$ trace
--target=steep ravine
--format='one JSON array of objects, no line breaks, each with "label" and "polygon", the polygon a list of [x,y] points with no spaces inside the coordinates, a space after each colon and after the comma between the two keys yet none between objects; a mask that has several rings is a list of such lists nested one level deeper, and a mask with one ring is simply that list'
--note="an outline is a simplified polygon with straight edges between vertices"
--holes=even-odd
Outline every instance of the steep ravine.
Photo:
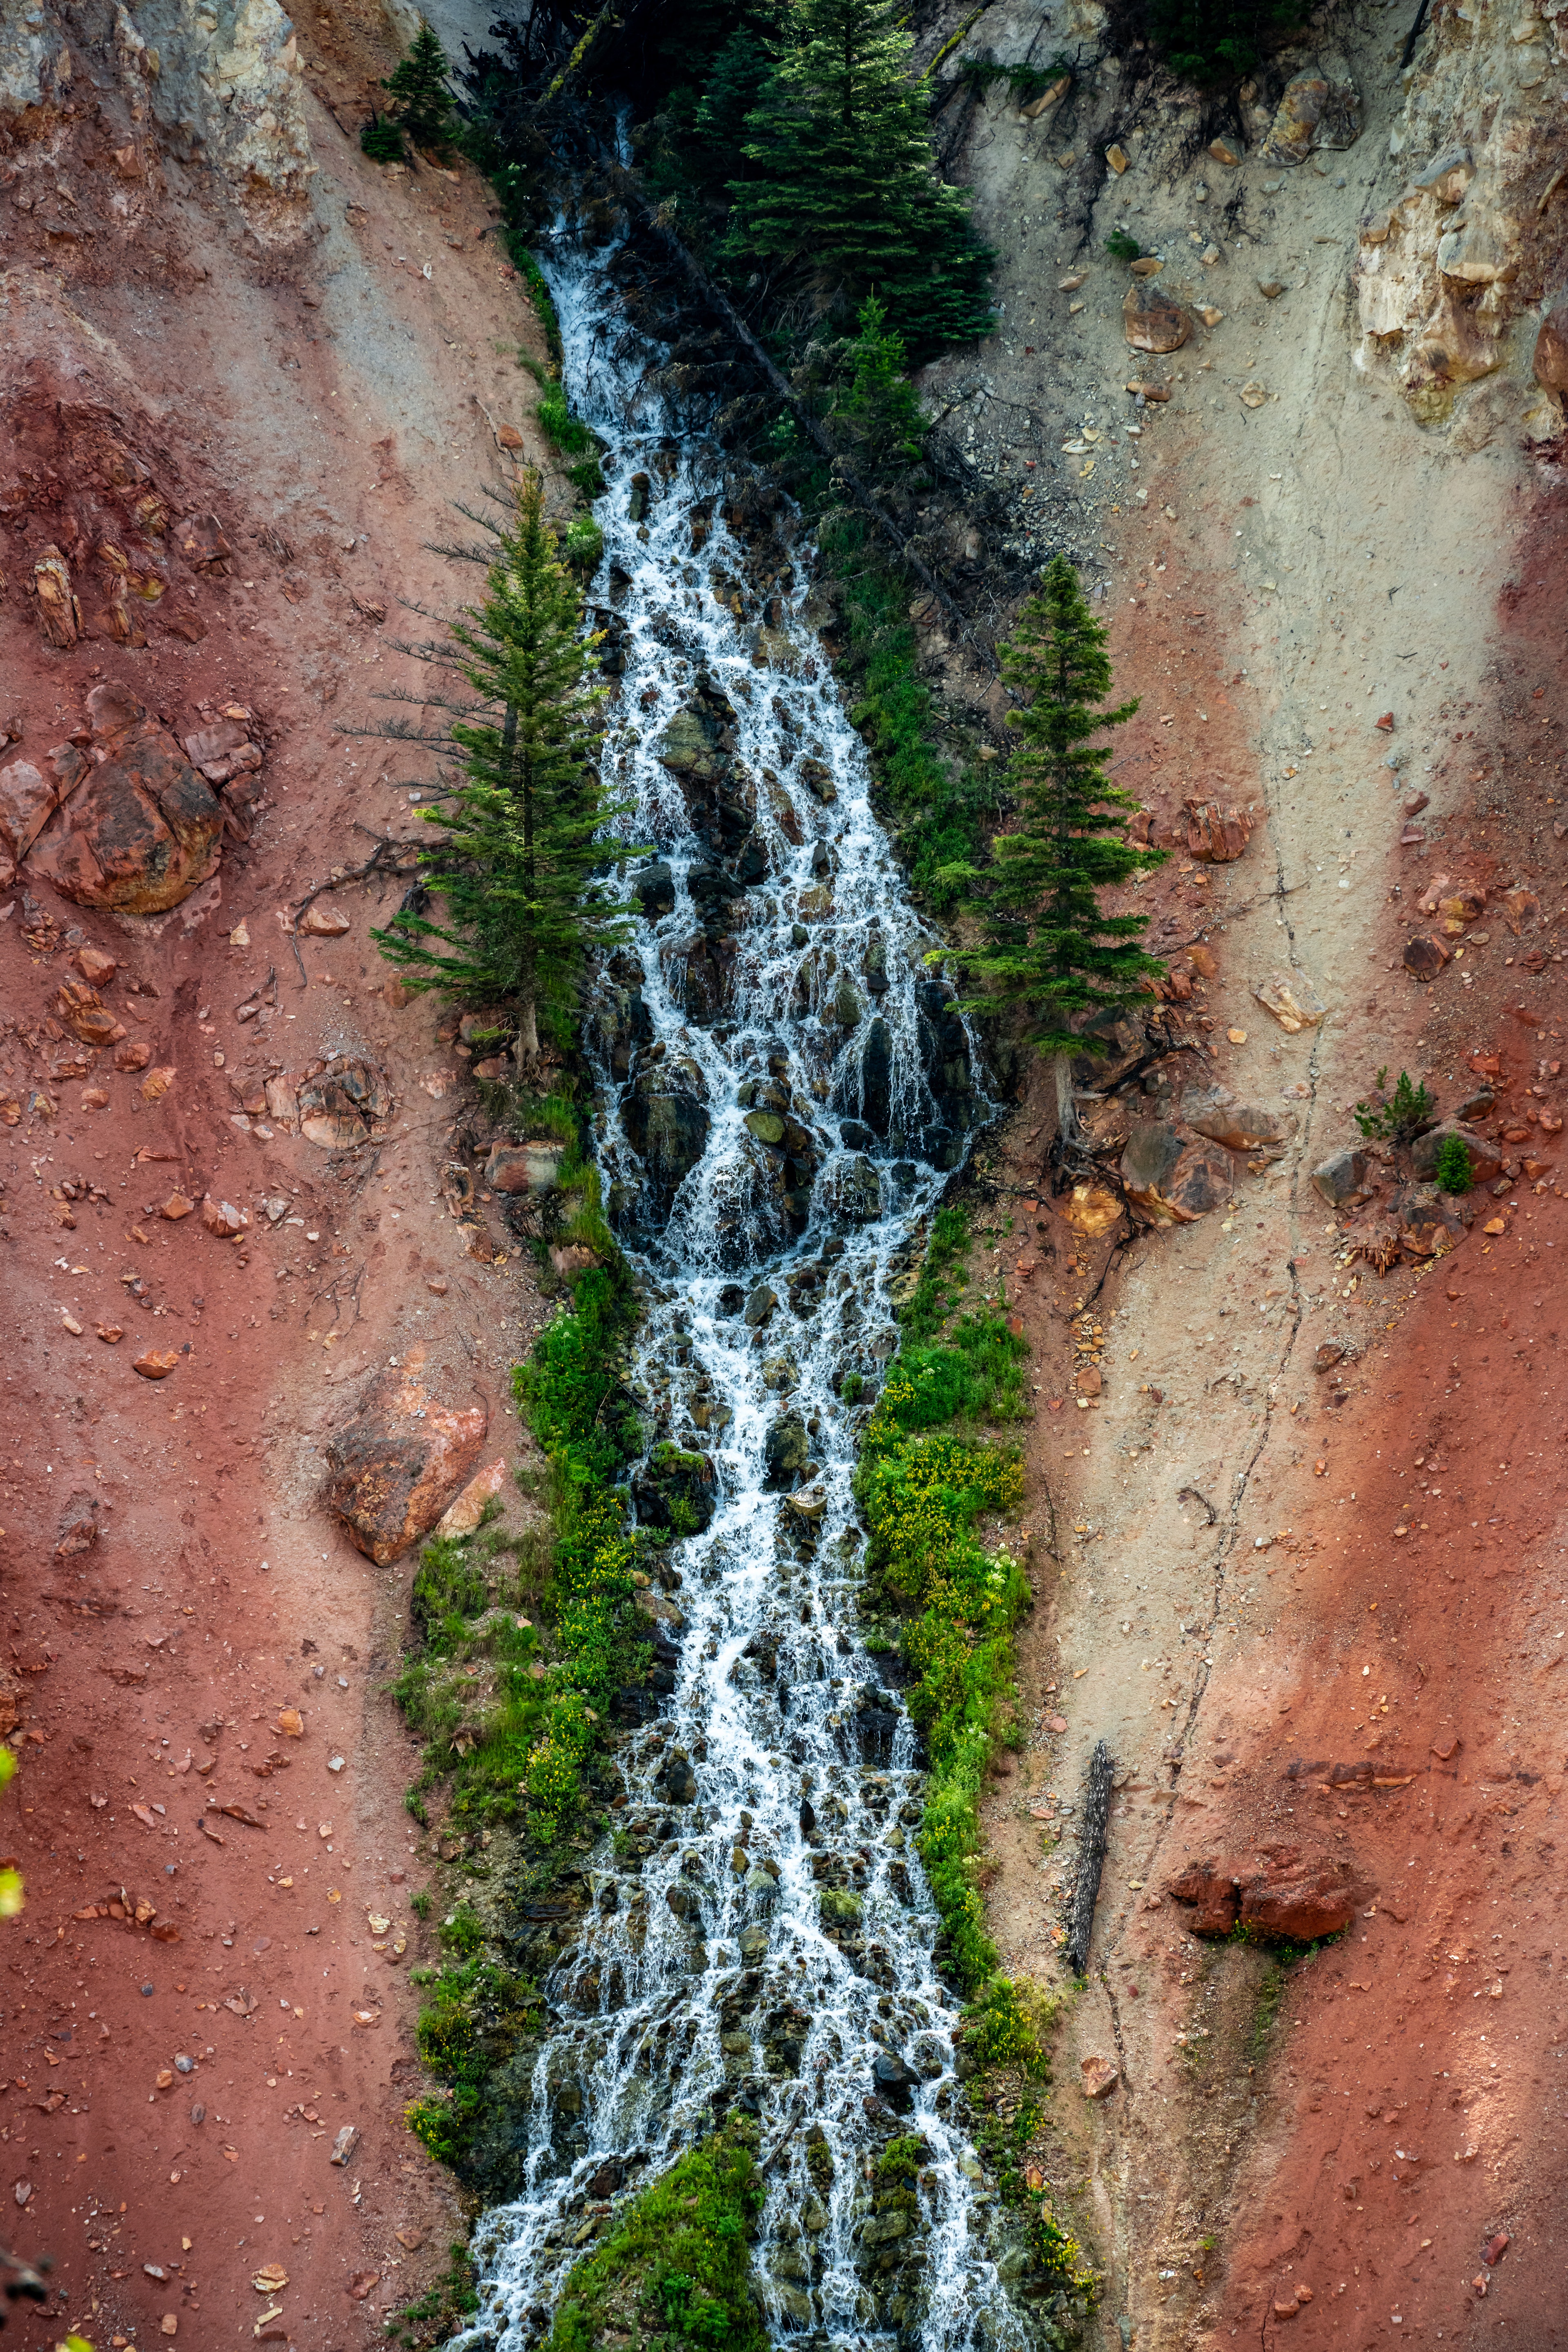
[{"label": "steep ravine", "polygon": [[[985,1148],[998,1264],[1037,1354],[1033,1573],[1043,1602],[1026,1636],[1021,1772],[989,1799],[990,1916],[1008,1963],[1050,1979],[1068,1828],[1099,1738],[1121,1769],[1089,1990],[1068,2005],[1047,2169],[1069,2197],[1087,2183],[1106,2341],[1145,2347],[1560,2335],[1555,2062],[1560,1470],[1552,1448],[1563,555],[1560,385],[1534,373],[1561,282],[1562,19],[1441,8],[1403,82],[1379,16],[1344,21],[1330,58],[1359,91],[1352,144],[1283,163],[1101,59],[1098,13],[1059,23],[1079,65],[1073,115],[954,100],[952,165],[1002,256],[1003,332],[932,374],[989,501],[1005,492],[1007,537],[1093,565],[1111,623],[1119,690],[1142,696],[1120,768],[1163,824],[1209,788],[1258,819],[1229,866],[1180,856],[1142,894],[1208,1072],[1245,1103],[1299,1120],[1194,1223],[1121,1243],[1073,1233],[1045,1189],[1046,1092]],[[380,16],[37,12],[4,77],[10,584],[0,615],[18,758],[81,733],[89,686],[121,684],[182,738],[230,706],[252,713],[265,755],[260,811],[206,896],[159,929],[15,897],[4,938],[13,1377],[22,1399],[6,1477],[10,1682],[26,1759],[4,1801],[31,1900],[9,1952],[5,2132],[26,2244],[51,2248],[58,2294],[17,2339],[241,2329],[282,2264],[282,2339],[366,2340],[441,2269],[456,2211],[401,2121],[421,1930],[406,1907],[436,1864],[399,1792],[416,1762],[382,1683],[405,1640],[406,1568],[374,1571],[321,1508],[319,1448],[388,1358],[418,1341],[444,1401],[489,1410],[487,1457],[507,1458],[505,1376],[548,1310],[510,1252],[499,1267],[446,1214],[458,1041],[383,995],[368,929],[400,885],[333,894],[353,929],[301,944],[306,988],[277,913],[406,823],[397,762],[367,761],[331,724],[401,676],[374,614],[443,599],[447,508],[510,463],[493,426],[531,446],[531,390],[509,356],[538,340],[468,173],[380,175],[349,133],[391,58]],[[676,1185],[628,1235],[647,1266],[662,1434],[712,1455],[722,1482],[711,1526],[683,1548],[689,1629],[669,1720],[716,1709],[708,1756],[664,1724],[628,1758],[649,1832],[679,1810],[658,1775],[682,1760],[713,1816],[635,1873],[608,1869],[618,1908],[599,1917],[614,1965],[634,1914],[633,1879],[662,1900],[624,2014],[670,2023],[652,2074],[607,2033],[566,2174],[591,2148],[674,2133],[712,2091],[788,2108],[769,2049],[821,2084],[825,2133],[858,2147],[852,2089],[895,2046],[941,2152],[931,2237],[868,2287],[851,2248],[848,2164],[798,2237],[805,2176],[772,2188],[761,2272],[784,2331],[826,2313],[951,2341],[1002,2308],[960,2126],[942,2104],[952,2000],[931,1975],[922,1902],[893,1886],[908,1732],[829,1721],[871,1684],[843,1554],[851,1427],[828,1401],[852,1351],[890,1336],[888,1276],[907,1221],[957,1156],[923,1100],[900,1161],[889,1148],[931,1059],[907,958],[918,945],[829,688],[784,608],[778,700],[709,593],[680,519],[710,493],[722,543],[721,460],[647,438],[611,485],[633,583],[662,554],[669,609],[630,647],[649,690],[619,748],[667,866],[636,980],[611,974],[593,1046],[606,1104],[604,1160],[634,1192],[643,1175],[614,1134],[642,1107],[715,1171],[753,1166],[744,1120],[801,1129],[807,1183],[691,1188],[666,1237]],[[1517,1181],[1420,1278],[1342,1265],[1311,1173],[1384,1063],[1417,1074],[1450,1112],[1484,1078]],[[691,887],[711,858],[653,745],[700,665],[715,688],[702,707],[754,776],[772,765],[801,842],[772,803],[745,810],[774,868],[769,952],[732,971]],[[1165,1882],[1212,1858],[1316,1860],[1363,1890],[1349,1935],[1283,1981],[1257,1951],[1198,1942]],[[258,1134],[231,1080],[353,1052],[387,1073],[396,1107],[378,1157]],[[114,955],[115,1016],[174,1069],[164,1095],[100,1055],[83,1077],[48,1024],[80,945]],[[1227,314],[1169,356],[1130,359],[1104,238],[1119,222],[1166,254],[1155,285]],[[488,2301],[520,2318],[558,2252],[543,2191],[483,2237]],[[233,560],[206,540],[135,542],[165,587],[131,599],[96,549],[154,490],[177,525],[211,514]],[[846,1809],[867,1879],[827,1934],[801,1796]],[[819,1519],[762,1485],[782,1404],[820,1468]],[[25,582],[62,551],[84,610],[74,646],[42,640]],[[158,1218],[170,1185],[246,1207],[250,1239]],[[887,1137],[837,1075],[888,1025]],[[1249,992],[1277,971],[1315,988],[1321,1024],[1286,1034]],[[743,2013],[742,1962],[795,1972],[776,2030]],[[1415,909],[1438,875],[1490,893],[1465,919]],[[1194,1057],[1105,1116],[1178,1110]],[[202,1831],[203,1788],[287,1826]],[[1464,948],[1427,988],[1399,968],[1407,940]],[[999,8],[978,28],[1004,59],[1042,33]],[[1103,2105],[1076,2088],[1078,2060],[1110,2053],[1121,2082]],[[761,1348],[724,1291],[779,1293]],[[171,1379],[138,1380],[128,1359],[176,1328]],[[837,1259],[797,1229],[837,1186]],[[981,717],[999,715],[930,634],[926,652]],[[1403,194],[1456,143],[1478,175]],[[1461,324],[1467,368],[1437,383],[1432,350]],[[876,919],[892,950],[877,992],[865,949]],[[760,1572],[742,1537],[788,1523]],[[801,761],[823,756],[839,797],[821,802]]]}]

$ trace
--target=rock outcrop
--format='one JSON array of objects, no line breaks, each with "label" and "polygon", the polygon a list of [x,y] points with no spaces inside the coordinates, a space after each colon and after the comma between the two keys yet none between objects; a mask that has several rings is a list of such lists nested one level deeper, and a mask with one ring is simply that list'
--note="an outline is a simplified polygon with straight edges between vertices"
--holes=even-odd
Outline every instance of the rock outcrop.
[{"label": "rock outcrop", "polygon": [[[79,904],[137,915],[158,914],[181,903],[218,864],[224,824],[223,803],[189,762],[174,736],[124,688],[101,683],[87,695],[89,740],[68,741],[47,753],[47,775],[23,761],[0,772],[0,835],[8,835],[12,856],[25,858],[26,874]],[[17,836],[39,818],[25,847]]]},{"label": "rock outcrop", "polygon": [[1232,1863],[1208,1859],[1193,1865],[1167,1882],[1166,1893],[1191,1914],[1184,1924],[1196,1935],[1227,1936],[1241,1922],[1262,1937],[1307,1943],[1339,1932],[1350,1923],[1364,1890],[1348,1861],[1307,1853],[1298,1845],[1264,1846],[1251,1861]]}]

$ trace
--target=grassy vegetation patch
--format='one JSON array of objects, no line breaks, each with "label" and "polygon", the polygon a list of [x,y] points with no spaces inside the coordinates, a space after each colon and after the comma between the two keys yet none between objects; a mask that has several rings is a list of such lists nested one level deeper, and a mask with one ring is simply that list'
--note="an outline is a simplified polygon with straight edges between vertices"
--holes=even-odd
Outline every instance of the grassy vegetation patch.
[{"label": "grassy vegetation patch", "polygon": [[634,2352],[694,2347],[694,2352],[766,2352],[767,2334],[748,2284],[750,2239],[765,2196],[743,2122],[740,2121],[680,2158],[619,2214],[611,2231],[572,2271],[562,2292],[543,2352],[591,2352],[608,2338]]}]

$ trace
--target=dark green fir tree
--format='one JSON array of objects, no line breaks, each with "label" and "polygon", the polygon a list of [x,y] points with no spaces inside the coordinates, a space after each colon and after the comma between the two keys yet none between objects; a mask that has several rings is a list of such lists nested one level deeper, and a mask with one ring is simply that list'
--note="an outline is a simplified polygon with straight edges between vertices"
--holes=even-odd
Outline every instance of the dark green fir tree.
[{"label": "dark green fir tree", "polygon": [[789,44],[747,125],[742,148],[748,173],[732,181],[733,213],[728,248],[733,257],[782,263],[810,277],[826,306],[858,303],[874,290],[886,306],[889,323],[917,359],[987,332],[991,316],[986,283],[992,256],[974,239],[966,195],[940,180],[932,150],[925,85],[911,70],[912,38],[890,0],[797,0]]},{"label": "dark green fir tree", "polygon": [[1073,563],[1060,554],[1047,567],[1003,650],[1002,677],[1022,701],[1008,716],[1020,739],[1006,776],[1016,811],[1016,827],[995,837],[984,906],[984,943],[957,958],[983,990],[972,1009],[994,1010],[998,1003],[1023,1008],[1037,1049],[1055,1062],[1061,1133],[1069,1139],[1078,1131],[1069,1076],[1074,1056],[1100,1049],[1079,1031],[1086,1019],[1145,998],[1147,980],[1165,969],[1140,945],[1148,918],[1105,911],[1102,897],[1164,861],[1165,853],[1128,841],[1127,820],[1141,803],[1109,780],[1110,746],[1093,740],[1131,719],[1137,701],[1105,708],[1113,683],[1105,628],[1093,619]]},{"label": "dark green fir tree", "polygon": [[850,377],[834,404],[833,416],[840,431],[850,439],[866,471],[873,476],[889,467],[904,468],[919,463],[928,423],[907,375],[907,356],[903,338],[887,329],[885,305],[873,294],[861,304],[857,320],[858,336],[845,347]]},{"label": "dark green fir tree", "polygon": [[582,593],[563,564],[544,515],[542,478],[531,468],[518,487],[512,527],[495,530],[484,597],[449,625],[450,646],[413,647],[426,660],[460,677],[479,699],[455,704],[437,695],[398,697],[452,713],[447,735],[428,738],[395,722],[384,730],[398,740],[438,742],[455,754],[456,779],[426,816],[442,835],[421,857],[423,892],[445,903],[445,921],[408,911],[374,937],[413,990],[442,990],[456,999],[510,1006],[523,1063],[539,1054],[541,1018],[571,1011],[587,950],[624,938],[631,908],[607,877],[619,859],[642,853],[604,833],[631,804],[608,801],[598,774],[600,689],[591,683],[595,640],[584,635]]},{"label": "dark green fir tree", "polygon": [[416,37],[390,77],[381,84],[397,103],[397,123],[416,146],[433,150],[442,149],[450,138],[453,106],[448,86],[449,62],[437,36],[423,16]]}]

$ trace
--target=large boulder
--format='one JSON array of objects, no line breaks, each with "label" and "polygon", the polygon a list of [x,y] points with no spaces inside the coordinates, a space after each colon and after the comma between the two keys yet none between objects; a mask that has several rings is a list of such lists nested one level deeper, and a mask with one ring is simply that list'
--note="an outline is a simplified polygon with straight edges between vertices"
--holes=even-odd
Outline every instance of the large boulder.
[{"label": "large boulder", "polygon": [[1230,1201],[1234,1186],[1234,1169],[1226,1148],[1201,1135],[1189,1141],[1168,1121],[1151,1120],[1134,1126],[1121,1156],[1121,1173],[1130,1199],[1157,1226],[1193,1222]]},{"label": "large boulder", "polygon": [[1416,1139],[1412,1150],[1412,1172],[1418,1181],[1427,1182],[1434,1177],[1442,1146],[1451,1139],[1462,1142],[1468,1154],[1471,1181],[1476,1186],[1493,1181],[1501,1172],[1501,1155],[1495,1144],[1456,1122],[1443,1122]]},{"label": "large boulder", "polygon": [[809,1445],[805,1423],[799,1412],[788,1412],[773,1422],[765,1438],[766,1486],[773,1491],[790,1492],[795,1487],[809,1461]]},{"label": "large boulder", "polygon": [[1234,1152],[1279,1151],[1295,1137],[1300,1124],[1294,1112],[1272,1112],[1259,1107],[1241,1104],[1225,1088],[1187,1087],[1181,1099],[1180,1115],[1185,1125],[1200,1135],[1219,1142]]},{"label": "large boulder", "polygon": [[1131,349],[1160,354],[1171,353],[1185,343],[1191,332],[1191,320],[1183,306],[1153,278],[1133,279],[1123,299],[1124,337]]},{"label": "large boulder", "polygon": [[1205,1860],[1167,1881],[1166,1893],[1192,1914],[1184,1924],[1196,1935],[1227,1936],[1239,1923],[1266,1938],[1308,1943],[1337,1933],[1350,1924],[1364,1889],[1347,1861],[1325,1855],[1307,1855],[1299,1846],[1284,1844],[1264,1848],[1248,1862]]},{"label": "large boulder", "polygon": [[1373,1163],[1368,1152],[1353,1147],[1343,1147],[1334,1152],[1311,1171],[1310,1181],[1325,1202],[1335,1208],[1350,1205],[1365,1197],[1373,1180]]},{"label": "large boulder", "polygon": [[690,698],[667,724],[655,748],[658,760],[679,780],[691,823],[716,856],[731,856],[752,832],[755,820],[757,788],[735,762],[737,715],[731,703],[706,673],[697,679]]},{"label": "large boulder", "polygon": [[710,1126],[710,1113],[691,1084],[683,1082],[689,1066],[700,1084],[695,1065],[660,1063],[644,1069],[622,1104],[622,1125],[628,1141],[641,1161],[656,1210],[667,1210],[681,1182],[704,1155]]},{"label": "large boulder", "polygon": [[396,1384],[374,1392],[353,1421],[328,1439],[326,1499],[354,1546],[378,1565],[390,1565],[433,1528],[473,1472],[485,1441],[489,1416],[481,1404],[458,1411],[435,1402],[420,1379],[425,1351],[417,1347],[409,1356]]},{"label": "large boulder", "polygon": [[1312,67],[1293,78],[1283,91],[1261,153],[1262,162],[1277,164],[1299,164],[1318,149],[1345,150],[1358,139],[1363,123],[1359,93],[1342,66]]},{"label": "large boulder", "polygon": [[[48,753],[56,800],[26,851],[26,873],[76,903],[139,915],[157,914],[176,906],[213,872],[218,862],[224,823],[224,805],[186,758],[175,739],[123,688],[100,683],[87,696],[91,746],[69,741]],[[15,783],[5,797],[15,808],[21,789]],[[37,787],[24,796],[37,812]]]}]

